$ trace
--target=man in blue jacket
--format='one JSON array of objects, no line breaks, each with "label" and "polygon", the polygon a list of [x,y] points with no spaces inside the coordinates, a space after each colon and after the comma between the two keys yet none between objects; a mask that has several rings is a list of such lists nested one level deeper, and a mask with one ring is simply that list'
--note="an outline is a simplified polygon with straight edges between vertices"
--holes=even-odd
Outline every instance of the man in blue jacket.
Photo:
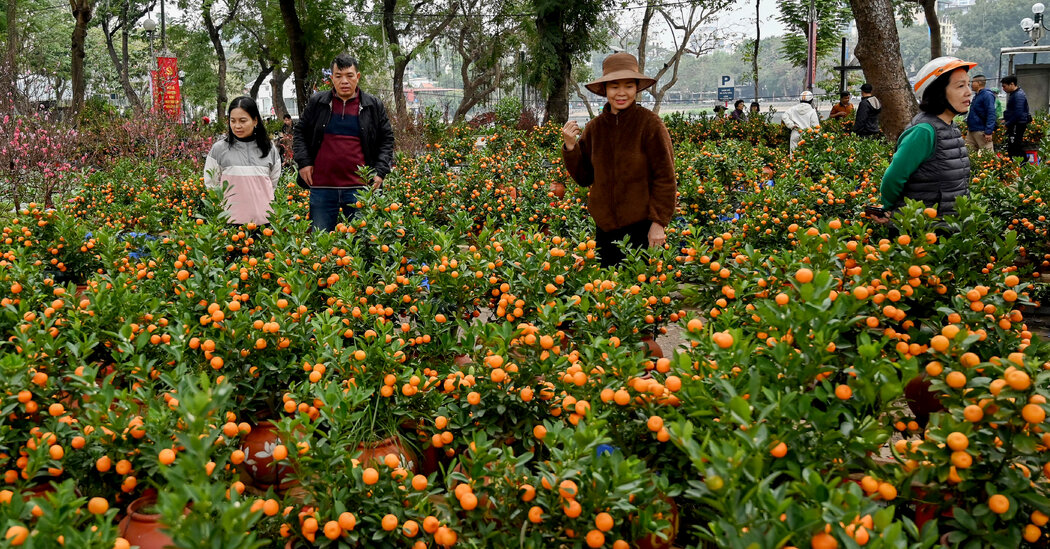
[{"label": "man in blue jacket", "polygon": [[985,88],[987,79],[982,75],[976,75],[971,82],[971,87],[974,93],[966,120],[967,124],[967,133],[965,142],[969,151],[979,150],[983,153],[986,150],[994,153],[992,137],[997,124],[995,101],[995,94]]},{"label": "man in blue jacket", "polygon": [[1031,120],[1026,94],[1018,85],[1017,76],[1007,76],[1001,79],[1002,88],[1008,93],[1007,105],[1003,117],[1007,131],[1008,147],[1008,154],[1012,157],[1025,157],[1023,138],[1028,124]]}]

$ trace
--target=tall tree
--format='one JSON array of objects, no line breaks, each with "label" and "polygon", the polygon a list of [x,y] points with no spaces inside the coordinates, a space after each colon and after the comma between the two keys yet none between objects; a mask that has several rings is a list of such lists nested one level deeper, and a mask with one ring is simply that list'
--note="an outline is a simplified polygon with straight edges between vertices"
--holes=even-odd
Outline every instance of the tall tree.
[{"label": "tall tree", "polygon": [[760,8],[761,0],[756,0],[755,4],[756,16],[755,22],[756,34],[754,41],[754,45],[752,63],[752,75],[754,82],[754,92],[755,102],[760,97],[759,92],[759,61],[761,38],[761,10]]},{"label": "tall tree", "polygon": [[[131,83],[130,76],[129,34],[131,29],[148,13],[152,11],[155,5],[155,0],[142,1],[134,0],[103,0],[99,7],[97,15],[102,29],[108,54],[116,72],[123,91],[135,114],[142,114],[144,108],[138,94]],[[115,35],[120,32],[120,52],[118,53],[115,43]]]},{"label": "tall tree", "polygon": [[4,60],[2,90],[3,97],[10,97],[14,100],[17,87],[16,79],[18,72],[17,54],[19,45],[18,22],[18,0],[8,0],[5,20],[7,33],[6,38],[6,48]]},{"label": "tall tree", "polygon": [[95,0],[69,0],[71,10],[75,23],[71,38],[71,63],[72,99],[69,112],[72,119],[76,120],[84,104],[87,84],[85,74],[84,64],[86,39],[89,25],[93,17],[95,4]]},{"label": "tall tree", "polygon": [[[780,13],[777,18],[788,29],[781,52],[796,66],[801,67],[806,65],[808,53],[810,2],[815,7],[817,18],[817,59],[823,58],[837,47],[850,18],[849,4],[844,0],[779,0]],[[893,22],[892,13],[889,21]]]},{"label": "tall tree", "polygon": [[404,87],[405,72],[409,63],[429,48],[436,38],[446,30],[455,18],[459,9],[459,2],[455,0],[418,0],[411,2],[404,0],[382,0],[382,24],[385,38],[393,57],[393,89],[396,115],[402,118],[408,115]]},{"label": "tall tree", "polygon": [[890,138],[895,140],[918,111],[916,101],[903,66],[899,39],[894,17],[894,8],[891,0],[849,0],[858,30],[858,44],[855,51],[867,81],[873,85],[873,92],[882,102],[884,106],[881,121],[884,133]]},{"label": "tall tree", "polygon": [[507,55],[516,53],[520,44],[520,29],[517,19],[506,16],[512,11],[520,10],[521,6],[517,2],[501,0],[465,0],[461,5],[463,15],[458,17],[448,36],[448,40],[459,56],[461,85],[464,93],[452,119],[462,121],[471,109],[488,98],[498,89],[507,89],[511,81],[505,78],[504,60]]},{"label": "tall tree", "polygon": [[[201,0],[201,13],[208,35],[215,50],[218,65],[217,70],[218,81],[216,88],[216,120],[222,120],[225,115],[227,100],[227,76],[228,64],[226,54],[221,35],[223,28],[235,18],[241,0]],[[224,12],[221,8],[225,8]]]},{"label": "tall tree", "polygon": [[937,10],[938,0],[895,0],[898,18],[902,27],[911,27],[916,14],[921,10],[928,29],[929,56],[931,60],[943,55],[943,41],[941,27]]},{"label": "tall tree", "polygon": [[597,31],[605,11],[612,3],[608,0],[580,0],[569,2],[558,0],[531,0],[535,13],[535,38],[531,53],[532,83],[546,93],[544,122],[564,123],[569,118],[568,100],[573,61],[583,54],[599,47],[602,41]]},{"label": "tall tree", "polygon": [[296,7],[296,0],[278,0],[289,47],[298,109],[301,114],[304,110],[310,95],[307,83],[309,76],[309,66],[307,49],[303,29]]},{"label": "tall tree", "polygon": [[716,14],[733,3],[732,0],[693,0],[685,4],[672,4],[665,6],[655,7],[654,2],[650,0],[643,15],[642,32],[639,42],[638,54],[640,69],[644,74],[646,69],[644,48],[648,40],[647,34],[650,27],[649,19],[658,14],[667,25],[671,46],[669,54],[657,71],[650,75],[657,80],[656,84],[648,90],[655,100],[653,111],[659,113],[666,93],[677,83],[682,59],[685,54],[697,57],[714,49],[715,41],[718,37],[713,34],[698,34],[700,27],[708,25]]}]

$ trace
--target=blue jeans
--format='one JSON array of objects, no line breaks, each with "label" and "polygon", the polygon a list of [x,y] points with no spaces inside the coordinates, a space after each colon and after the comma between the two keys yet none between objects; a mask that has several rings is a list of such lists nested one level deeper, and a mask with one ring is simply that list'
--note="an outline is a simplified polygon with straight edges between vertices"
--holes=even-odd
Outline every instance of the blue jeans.
[{"label": "blue jeans", "polygon": [[333,231],[340,221],[340,213],[343,213],[343,221],[348,221],[357,215],[356,204],[358,200],[358,195],[366,191],[368,187],[354,187],[350,188],[311,188],[310,193],[310,213],[311,225],[314,231]]}]

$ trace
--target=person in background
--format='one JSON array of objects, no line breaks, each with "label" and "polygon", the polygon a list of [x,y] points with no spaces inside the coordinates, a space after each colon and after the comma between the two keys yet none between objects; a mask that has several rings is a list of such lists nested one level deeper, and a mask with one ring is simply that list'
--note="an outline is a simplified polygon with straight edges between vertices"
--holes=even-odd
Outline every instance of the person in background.
[{"label": "person in background", "polygon": [[861,137],[873,137],[880,134],[879,118],[882,108],[880,100],[872,94],[873,88],[871,84],[866,83],[861,86],[861,100],[856,112],[856,118],[854,124],[854,132]]},{"label": "person in background", "polygon": [[734,108],[733,112],[729,116],[729,118],[736,121],[746,121],[747,116],[744,110],[745,102],[739,98],[734,104]]},{"label": "person in background", "polygon": [[750,105],[749,112],[749,118],[757,117],[761,117],[761,109],[760,105],[757,101],[753,101]]},{"label": "person in background", "polygon": [[[361,75],[358,60],[343,52],[332,61],[332,89],[316,93],[309,99],[298,124],[294,126],[294,159],[299,171],[298,184],[310,189],[310,216],[312,230],[334,231],[341,218],[356,216],[358,196],[370,188],[378,189],[393,167],[394,133],[382,101],[358,88]],[[360,172],[361,167],[368,167],[373,175],[367,182]]]},{"label": "person in background", "polygon": [[1019,88],[1017,76],[1005,76],[1001,81],[1002,88],[1008,95],[1007,103],[1003,117],[1005,126],[1007,130],[1007,149],[1010,156],[1016,158],[1025,156],[1024,135],[1028,125],[1032,120],[1026,95],[1023,89]]},{"label": "person in background", "polygon": [[836,119],[845,118],[854,112],[854,108],[851,102],[851,93],[844,91],[840,93],[840,101],[831,107],[830,119]]},{"label": "person in background", "polygon": [[562,155],[569,174],[580,186],[589,187],[588,209],[597,227],[595,239],[602,267],[613,267],[626,257],[617,242],[625,239],[630,248],[661,247],[666,243],[665,227],[670,223],[675,210],[677,189],[673,151],[669,133],[660,117],[636,102],[636,95],[656,82],[640,72],[636,57],[622,51],[603,60],[603,77],[585,85],[589,91],[608,98],[601,114],[588,123],[582,133],[577,122],[570,119],[562,128]]},{"label": "person in background", "polygon": [[716,118],[723,118],[725,115],[726,107],[722,105],[716,105],[713,109],[714,116],[712,117]]},{"label": "person in background", "polygon": [[284,163],[288,164],[292,162],[292,155],[294,135],[293,134],[294,125],[291,115],[286,113],[283,117],[283,122],[281,130],[275,136],[275,140],[277,144],[280,156]]},{"label": "person in background", "polygon": [[[977,65],[952,57],[940,57],[929,62],[919,71],[914,90],[920,101],[920,112],[899,137],[896,150],[881,182],[881,204],[889,214],[904,205],[906,198],[921,201],[928,207],[937,209],[938,218],[955,214],[955,202],[958,196],[969,195],[970,163],[967,145],[953,119],[971,108],[972,91],[969,84],[968,70]],[[889,223],[889,216],[875,216],[874,221],[883,224]]]},{"label": "person in background", "polygon": [[216,141],[206,159],[204,170],[204,181],[207,188],[221,188],[223,182],[228,184],[224,199],[225,210],[229,216],[229,222],[237,225],[253,223],[259,225],[267,223],[270,209],[281,174],[281,162],[277,150],[273,147],[255,101],[245,95],[230,101],[228,109],[228,132],[224,139]]},{"label": "person in background", "polygon": [[986,88],[986,78],[982,75],[973,76],[971,88],[974,95],[966,118],[967,130],[965,141],[970,150],[995,152],[992,137],[997,125],[995,105],[996,99],[995,94]]},{"label": "person in background", "polygon": [[793,153],[802,137],[800,131],[820,127],[820,119],[813,105],[814,95],[811,91],[806,90],[801,93],[799,99],[799,104],[791,107],[784,113],[782,122],[791,132],[789,146],[790,153]]}]

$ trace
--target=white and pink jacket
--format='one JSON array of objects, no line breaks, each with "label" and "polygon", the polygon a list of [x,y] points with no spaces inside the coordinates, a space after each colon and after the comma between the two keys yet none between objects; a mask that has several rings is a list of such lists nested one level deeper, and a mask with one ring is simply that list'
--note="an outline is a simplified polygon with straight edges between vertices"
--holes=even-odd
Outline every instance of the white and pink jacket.
[{"label": "white and pink jacket", "polygon": [[234,140],[231,144],[225,139],[220,139],[213,146],[207,157],[204,170],[204,181],[207,188],[220,188],[223,182],[229,182],[225,197],[225,206],[231,223],[238,224],[254,223],[259,224],[267,223],[271,205],[281,174],[281,161],[276,147],[271,147],[269,154],[264,157],[255,141],[244,141]]}]

